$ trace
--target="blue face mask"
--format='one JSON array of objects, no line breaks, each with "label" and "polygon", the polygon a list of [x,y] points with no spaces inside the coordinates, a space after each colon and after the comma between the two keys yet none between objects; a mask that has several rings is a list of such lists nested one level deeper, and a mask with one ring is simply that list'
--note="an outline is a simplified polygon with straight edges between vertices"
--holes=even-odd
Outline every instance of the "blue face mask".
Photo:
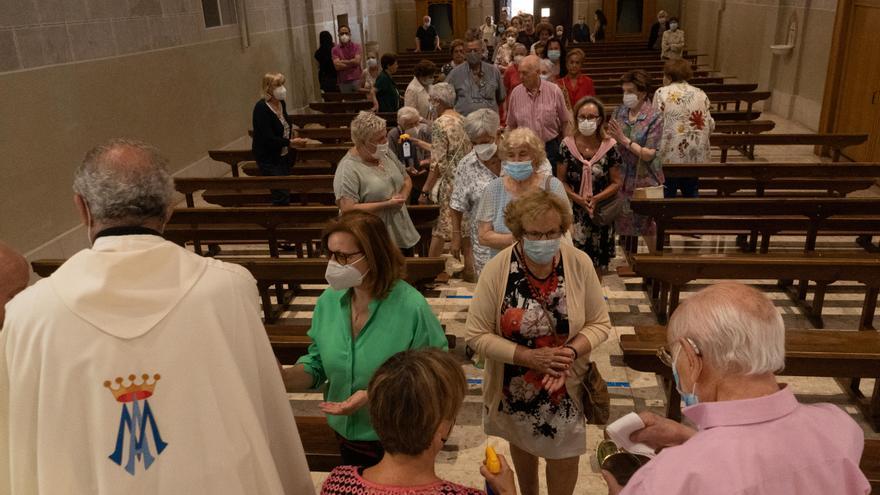
[{"label": "blue face mask", "polygon": [[560,242],[560,238],[555,239],[535,240],[523,239],[523,249],[527,257],[534,262],[540,264],[545,264],[550,263],[559,251]]},{"label": "blue face mask", "polygon": [[699,402],[698,396],[696,394],[696,382],[694,385],[694,390],[690,393],[686,393],[682,391],[680,383],[680,379],[676,367],[677,355],[676,358],[673,362],[672,370],[675,383],[676,389],[681,396],[686,406],[692,406],[698,404]]},{"label": "blue face mask", "polygon": [[531,161],[527,161],[523,162],[505,162],[503,166],[505,173],[513,179],[517,181],[522,181],[528,179],[534,172]]}]

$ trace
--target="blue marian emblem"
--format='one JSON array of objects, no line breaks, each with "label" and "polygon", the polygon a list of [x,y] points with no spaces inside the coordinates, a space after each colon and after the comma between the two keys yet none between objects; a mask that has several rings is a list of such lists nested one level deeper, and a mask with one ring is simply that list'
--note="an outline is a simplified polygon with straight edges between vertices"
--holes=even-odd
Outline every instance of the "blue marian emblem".
[{"label": "blue marian emblem", "polygon": [[128,437],[128,457],[124,469],[131,475],[135,475],[135,460],[142,461],[145,469],[149,469],[155,459],[150,447],[150,433],[155,447],[155,456],[160,455],[168,444],[162,440],[153,412],[147,399],[152,396],[157,382],[161,378],[159,374],[153,375],[153,381],[148,384],[149,374],[143,374],[141,384],[135,384],[136,375],[130,375],[128,379],[130,383],[126,388],[122,386],[123,378],[119,377],[115,380],[117,387],[113,388],[109,380],[104,382],[104,386],[110,390],[117,402],[121,402],[122,408],[115,449],[109,457],[114,463],[122,466],[127,435]]}]

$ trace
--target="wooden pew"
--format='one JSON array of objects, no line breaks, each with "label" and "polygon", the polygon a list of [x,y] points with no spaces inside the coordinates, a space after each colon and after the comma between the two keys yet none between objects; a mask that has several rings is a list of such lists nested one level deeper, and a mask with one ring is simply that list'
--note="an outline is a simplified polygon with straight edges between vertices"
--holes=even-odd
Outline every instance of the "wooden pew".
[{"label": "wooden pew", "polygon": [[[876,332],[805,330],[786,330],[786,345],[785,368],[780,374],[784,376],[803,376],[841,378],[856,377],[880,379],[880,335]],[[620,344],[625,365],[637,371],[658,374],[663,378],[667,400],[667,416],[680,421],[680,397],[675,387],[671,369],[660,361],[656,354],[659,347],[666,344],[666,328],[662,326],[637,326],[634,335],[620,335]],[[860,394],[856,396],[847,390],[875,431],[880,431],[880,395],[876,394],[869,399]],[[867,458],[875,468],[874,475],[877,480],[878,444],[873,444]]]},{"label": "wooden pew", "polygon": [[[312,202],[323,202],[324,195],[333,193],[332,183],[333,175],[305,175],[303,176],[264,177],[181,178],[175,178],[175,189],[185,195],[187,207],[194,207],[193,193],[201,190],[206,191],[203,197],[207,202],[224,206],[242,206],[252,204],[265,204],[270,196],[269,189],[287,189],[303,206]],[[329,204],[334,204],[332,200]]]},{"label": "wooden pew", "polygon": [[867,140],[867,134],[829,134],[825,133],[815,134],[716,134],[711,135],[710,141],[712,146],[721,147],[721,163],[726,162],[729,148],[762,145],[806,145],[827,147],[831,149],[832,161],[839,161],[842,148],[860,144]]},{"label": "wooden pew", "polygon": [[871,494],[880,494],[880,439],[866,439],[864,448],[860,464],[860,468],[867,478],[872,488]]},{"label": "wooden pew", "polygon": [[[712,93],[708,95],[712,104],[721,106],[718,111],[726,111],[726,105],[733,105],[733,111],[739,111],[743,110],[748,113],[752,113],[754,104],[767,99],[771,96],[770,92],[747,91],[739,92],[728,91],[724,92]],[[611,105],[620,105],[622,100],[622,93],[618,90],[617,92],[602,97],[604,103]],[[716,112],[712,112],[713,116]]]},{"label": "wooden pew", "polygon": [[[165,229],[164,237],[183,246],[192,242],[196,253],[203,254],[202,244],[219,244],[232,241],[249,241],[253,243],[268,244],[270,256],[276,258],[280,256],[279,243],[286,242],[298,244],[297,255],[312,257],[319,248],[314,241],[320,238],[325,223],[339,214],[336,206],[292,206],[288,207],[195,208],[175,209]],[[439,214],[439,207],[435,205],[410,205],[407,210],[422,239],[418,245],[417,252],[426,256],[427,244],[430,240],[430,231]]]},{"label": "wooden pew", "polygon": [[361,92],[352,93],[330,92],[323,92],[322,97],[323,101],[327,102],[350,101],[357,101],[366,100],[366,94]]},{"label": "wooden pew", "polygon": [[309,470],[315,472],[328,472],[343,464],[342,458],[339,449],[339,444],[334,431],[329,426],[325,416],[297,416],[295,419],[301,441],[305,452]]},{"label": "wooden pew", "polygon": [[633,199],[630,204],[633,211],[639,214],[653,217],[657,225],[657,252],[662,251],[664,246],[664,235],[673,229],[700,231],[703,227],[710,230],[723,228],[733,230],[743,229],[747,232],[763,233],[761,252],[765,252],[769,245],[769,238],[772,234],[799,232],[806,236],[804,250],[811,251],[815,249],[817,235],[823,232],[827,235],[839,235],[842,231],[853,235],[873,233],[880,215],[880,198],[686,198],[664,199]]},{"label": "wooden pew", "polygon": [[661,290],[659,297],[650,299],[659,321],[665,322],[667,315],[672,314],[678,304],[680,291],[687,283],[700,279],[714,279],[737,280],[750,279],[811,280],[816,283],[813,301],[808,306],[805,297],[791,295],[794,301],[804,307],[806,315],[817,328],[823,328],[821,316],[827,285],[837,281],[858,282],[865,285],[866,291],[860,321],[860,329],[872,328],[874,313],[880,288],[880,258],[872,256],[849,256],[842,254],[808,252],[804,253],[779,255],[773,254],[634,254],[630,259],[630,266],[639,276],[653,280],[666,290]]},{"label": "wooden pew", "polygon": [[784,190],[789,197],[792,190],[822,191],[831,196],[844,196],[852,191],[869,188],[880,174],[880,162],[856,163],[819,163],[815,164],[797,163],[764,163],[742,162],[740,163],[724,163],[664,164],[663,169],[665,177],[695,177],[700,179],[700,189],[715,189],[719,195],[731,195],[742,189],[753,189],[756,196],[764,196],[768,190]]},{"label": "wooden pew", "polygon": [[365,99],[359,100],[344,101],[332,102],[309,102],[309,108],[316,111],[326,113],[356,113],[363,110],[366,111],[371,110],[373,103]]},{"label": "wooden pew", "polygon": [[298,129],[297,133],[299,137],[313,139],[327,143],[331,143],[344,144],[351,143],[351,132],[349,128],[345,127],[339,128],[306,128]]},{"label": "wooden pew", "polygon": [[[691,84],[699,88],[709,95],[711,100],[711,94],[722,92],[742,92],[755,91],[758,85],[754,83],[724,83],[722,77],[705,77],[692,79]],[[597,96],[602,97],[617,94],[621,92],[620,82],[618,78],[614,80],[602,80],[597,83],[594,80],[594,86]],[[662,79],[656,79],[651,82],[656,87],[662,86]]]},{"label": "wooden pew", "polygon": [[[349,150],[351,146],[339,145],[322,145],[320,146],[296,147],[291,149],[291,159],[293,162],[294,172],[296,172],[297,163],[309,161],[325,161],[331,164],[330,174],[335,173],[335,166]],[[255,159],[251,149],[235,149],[231,150],[209,150],[209,155],[213,160],[225,163],[229,166],[233,177],[239,177],[240,173],[240,164],[244,162],[253,162]]]},{"label": "wooden pew", "polygon": [[773,120],[755,120],[754,121],[740,122],[734,122],[728,121],[720,122],[716,121],[715,133],[737,133],[754,134],[771,131],[775,128],[776,124]]},{"label": "wooden pew", "polygon": [[[311,124],[317,124],[328,128],[335,127],[349,127],[351,122],[357,114],[355,113],[311,113],[307,114],[288,114],[294,124],[301,128]],[[396,112],[377,112],[376,114],[385,120],[387,126],[396,126]]]}]

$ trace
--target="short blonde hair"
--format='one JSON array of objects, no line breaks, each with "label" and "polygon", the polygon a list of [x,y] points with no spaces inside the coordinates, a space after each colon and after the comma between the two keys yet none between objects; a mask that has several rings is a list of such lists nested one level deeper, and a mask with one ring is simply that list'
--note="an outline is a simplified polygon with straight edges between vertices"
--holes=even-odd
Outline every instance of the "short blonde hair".
[{"label": "short blonde hair", "polygon": [[523,127],[511,130],[504,133],[499,148],[499,153],[502,160],[507,160],[510,155],[512,148],[527,147],[532,158],[532,164],[536,168],[542,164],[547,158],[544,144],[541,140],[531,129]]},{"label": "short blonde hair", "polygon": [[405,128],[402,123],[406,122],[418,124],[421,118],[419,113],[417,109],[413,107],[409,106],[403,106],[398,110],[397,115],[397,121],[401,128]]},{"label": "short blonde hair", "polygon": [[522,239],[524,231],[523,222],[532,221],[551,211],[558,213],[560,217],[560,231],[565,232],[570,228],[573,218],[570,206],[563,199],[552,193],[542,189],[530,192],[511,202],[505,207],[504,214],[505,224],[515,238]]},{"label": "short blonde hair", "polygon": [[444,420],[454,422],[467,392],[466,379],[460,365],[451,354],[435,348],[423,348],[416,350],[408,350],[395,354],[377,369],[370,381],[368,389],[370,420],[386,453],[416,456],[428,449],[437,429]]},{"label": "short blonde hair", "polygon": [[265,100],[272,96],[272,90],[277,87],[282,85],[287,81],[284,75],[280,73],[265,73],[262,79],[262,96]]},{"label": "short blonde hair", "polygon": [[351,121],[351,136],[352,142],[356,145],[362,145],[371,142],[374,137],[380,132],[384,133],[386,129],[386,121],[380,117],[373,113],[365,111],[360,111],[356,117]]}]

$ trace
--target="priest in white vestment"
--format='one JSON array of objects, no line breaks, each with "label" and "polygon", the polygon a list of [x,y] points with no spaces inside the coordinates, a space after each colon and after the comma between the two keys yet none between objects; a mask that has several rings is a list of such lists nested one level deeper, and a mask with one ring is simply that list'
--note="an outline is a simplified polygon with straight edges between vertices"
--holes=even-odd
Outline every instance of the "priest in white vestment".
[{"label": "priest in white vestment", "polygon": [[314,490],[295,422],[259,312],[258,296],[254,278],[242,267],[199,256],[163,239],[160,234],[171,211],[174,184],[155,148],[134,141],[116,139],[89,152],[74,179],[75,201],[94,245],[69,258],[54,274],[22,292],[8,304],[0,340],[0,494],[313,494]]}]

